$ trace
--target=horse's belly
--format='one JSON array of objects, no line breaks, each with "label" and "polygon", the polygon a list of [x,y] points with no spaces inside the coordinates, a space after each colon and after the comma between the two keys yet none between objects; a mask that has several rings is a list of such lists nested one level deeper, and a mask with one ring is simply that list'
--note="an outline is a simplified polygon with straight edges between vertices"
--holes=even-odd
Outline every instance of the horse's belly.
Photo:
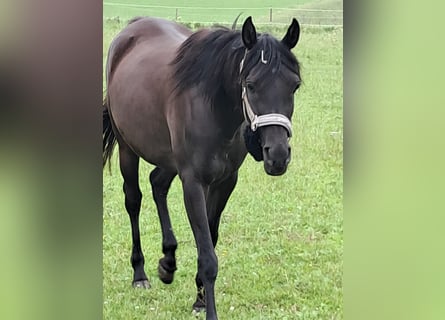
[{"label": "horse's belly", "polygon": [[[157,166],[170,168],[175,166],[172,157],[172,153],[168,128],[164,125],[160,119],[145,117],[147,114],[138,117],[136,113],[131,116],[127,115],[125,119],[118,113],[115,120],[115,124],[120,135],[126,143],[131,147],[134,152],[145,160]],[[113,113],[113,119],[116,117]]]},{"label": "horse's belly", "polygon": [[[125,65],[123,60],[120,67],[116,71],[113,80],[108,89],[109,105],[116,127],[124,140],[138,155],[147,161],[161,167],[175,168],[172,157],[170,134],[165,116],[165,105],[169,95],[165,91],[168,81],[166,74],[166,66],[161,64],[155,67],[146,64],[150,61],[133,59],[131,64]],[[141,68],[142,64],[146,67]]]}]

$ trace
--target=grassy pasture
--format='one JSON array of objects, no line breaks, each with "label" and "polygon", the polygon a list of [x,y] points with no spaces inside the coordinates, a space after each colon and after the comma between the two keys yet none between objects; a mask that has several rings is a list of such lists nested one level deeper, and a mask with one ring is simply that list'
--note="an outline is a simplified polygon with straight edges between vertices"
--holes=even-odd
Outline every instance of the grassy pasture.
[{"label": "grassy pasture", "polygon": [[[303,85],[295,97],[295,110],[293,118],[292,159],[287,173],[280,177],[270,177],[265,174],[261,163],[257,163],[249,156],[241,167],[238,184],[222,216],[219,242],[216,250],[219,260],[219,272],[216,284],[216,301],[220,319],[293,319],[330,320],[343,318],[342,293],[343,219],[342,215],[343,163],[343,133],[342,94],[343,86],[342,29],[303,28],[295,53],[302,65]],[[173,227],[179,244],[177,255],[178,270],[173,284],[166,286],[157,278],[157,262],[161,255],[161,233],[148,179],[151,166],[141,161],[140,184],[144,195],[141,212],[141,238],[146,261],[146,272],[152,285],[151,290],[136,290],[131,287],[132,269],[130,264],[131,236],[129,220],[124,207],[121,178],[116,153],[112,160],[112,175],[105,169],[103,177],[103,304],[104,319],[192,319],[191,306],[195,297],[196,249],[184,208],[179,178],[175,178],[169,193],[168,200]],[[104,60],[111,39],[124,25],[123,20],[104,20]],[[285,28],[266,29],[281,38],[284,34]],[[219,7],[231,1],[221,1]],[[265,30],[266,26],[260,26],[258,30]],[[183,5],[176,0],[174,5]]]},{"label": "grassy pasture", "polygon": [[213,1],[183,1],[171,0],[163,1],[161,5],[159,1],[147,0],[104,0],[104,17],[109,18],[119,17],[127,20],[132,17],[140,15],[165,17],[172,20],[176,19],[182,22],[190,22],[211,23],[215,22],[224,23],[231,23],[238,14],[242,12],[245,17],[251,15],[255,18],[255,22],[261,24],[270,22],[270,8],[272,8],[272,16],[273,22],[278,23],[285,24],[289,23],[294,16],[298,16],[301,23],[310,24],[314,24],[335,25],[342,24],[342,12],[327,12],[297,11],[297,9],[331,9],[335,10],[342,9],[342,0],[279,0],[275,1],[267,0],[250,0],[248,4],[233,0]]}]

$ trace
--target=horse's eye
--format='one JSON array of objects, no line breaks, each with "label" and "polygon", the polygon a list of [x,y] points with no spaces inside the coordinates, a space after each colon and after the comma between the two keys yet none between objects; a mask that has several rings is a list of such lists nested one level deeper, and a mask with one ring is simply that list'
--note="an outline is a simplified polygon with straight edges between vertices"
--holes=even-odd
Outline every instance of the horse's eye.
[{"label": "horse's eye", "polygon": [[252,92],[256,91],[255,90],[255,88],[253,84],[251,83],[247,83],[247,89]]}]

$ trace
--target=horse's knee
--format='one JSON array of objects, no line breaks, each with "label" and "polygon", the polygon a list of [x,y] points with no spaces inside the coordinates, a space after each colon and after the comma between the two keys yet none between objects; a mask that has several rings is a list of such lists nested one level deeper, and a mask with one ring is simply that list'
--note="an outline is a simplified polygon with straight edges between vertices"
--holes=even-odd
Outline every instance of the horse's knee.
[{"label": "horse's knee", "polygon": [[209,281],[210,282],[214,282],[216,279],[218,271],[218,263],[216,255],[213,252],[212,254],[201,256],[198,259],[198,268],[199,276],[203,282]]},{"label": "horse's knee", "polygon": [[128,214],[130,214],[130,216],[137,215],[139,215],[139,212],[141,204],[141,199],[133,199],[126,197],[125,200],[125,206],[127,210]]}]

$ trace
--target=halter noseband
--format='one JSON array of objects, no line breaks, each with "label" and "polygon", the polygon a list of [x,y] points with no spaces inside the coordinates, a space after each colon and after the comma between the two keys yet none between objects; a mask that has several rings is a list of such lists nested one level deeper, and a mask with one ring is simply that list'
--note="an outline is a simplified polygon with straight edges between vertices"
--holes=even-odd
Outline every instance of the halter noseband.
[{"label": "halter noseband", "polygon": [[[247,96],[247,90],[246,86],[242,82],[242,96],[243,112],[245,119],[250,125],[252,131],[256,131],[258,128],[263,126],[278,125],[283,127],[287,130],[289,138],[292,136],[292,125],[290,120],[285,116],[281,114],[277,113],[272,113],[261,115],[257,115],[253,110]],[[240,63],[240,74],[241,74],[247,53],[247,48],[244,56]],[[264,60],[264,52],[262,49],[261,62],[267,64],[268,61]]]}]

